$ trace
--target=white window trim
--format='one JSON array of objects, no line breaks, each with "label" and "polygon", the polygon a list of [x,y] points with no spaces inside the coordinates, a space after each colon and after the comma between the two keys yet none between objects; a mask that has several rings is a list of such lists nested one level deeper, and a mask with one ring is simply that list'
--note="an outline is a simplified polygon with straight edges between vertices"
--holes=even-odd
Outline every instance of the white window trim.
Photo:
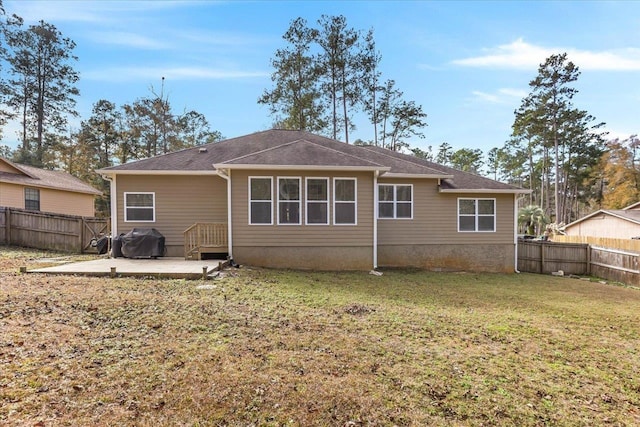
[{"label": "white window trim", "polygon": [[[458,232],[465,233],[495,233],[497,228],[497,204],[495,198],[474,198],[464,197],[457,199],[457,214]],[[460,227],[460,200],[474,200],[475,202],[476,210],[474,215],[475,229],[473,230],[461,230]],[[494,208],[493,219],[493,230],[478,230],[478,218],[481,216],[486,217],[491,216],[486,214],[480,215],[478,212],[479,205],[478,201],[485,201],[488,200],[493,201]],[[461,216],[469,217],[472,215],[466,214]]]},{"label": "white window trim", "polygon": [[[330,220],[329,216],[330,210],[331,193],[330,188],[330,179],[327,177],[305,177],[305,225],[314,226],[325,226],[330,225]],[[326,182],[327,193],[327,197],[324,201],[318,200],[308,200],[308,180],[321,180]],[[310,203],[313,204],[318,204],[325,203],[327,207],[326,212],[326,217],[324,223],[308,223],[308,207]]]},{"label": "white window trim", "polygon": [[[340,226],[352,226],[357,225],[358,212],[357,210],[358,206],[357,199],[357,178],[351,177],[334,177],[333,180],[333,225]],[[336,201],[336,181],[354,181],[354,201]],[[336,204],[348,204],[354,203],[354,223],[336,223]]]},{"label": "white window trim", "polygon": [[[248,179],[248,225],[264,226],[273,225],[273,189],[273,177],[269,176],[249,176]],[[254,179],[267,179],[270,181],[271,197],[268,201],[270,205],[270,223],[252,223],[251,210],[251,206],[252,202],[254,202],[251,198],[251,181]],[[266,200],[254,200],[257,202],[266,203]]]},{"label": "white window trim", "polygon": [[[277,176],[277,188],[276,192],[277,196],[277,224],[282,226],[301,225],[302,223],[302,191],[301,184],[302,186],[302,181],[301,177],[297,176]],[[294,223],[293,222],[287,223],[281,223],[280,218],[280,202],[293,203],[297,200],[280,200],[280,181],[289,179],[293,180],[298,180],[298,187],[299,191],[297,203],[298,205],[298,221]]]},{"label": "white window trim", "polygon": [[[156,211],[155,196],[155,192],[135,192],[124,192],[124,198],[123,202],[124,208],[124,222],[141,222],[152,223],[156,221]],[[127,194],[152,194],[152,206],[138,207],[133,206],[131,207],[127,205]],[[128,220],[128,209],[149,209],[152,209],[153,216],[152,220]]]},{"label": "white window trim", "polygon": [[[414,210],[414,197],[413,184],[401,184],[379,183],[377,188],[378,194],[378,202],[376,208],[376,219],[387,220],[413,220]],[[379,186],[389,186],[393,187],[393,201],[383,201],[379,199]],[[411,187],[411,198],[410,202],[397,200],[397,187]],[[389,203],[393,204],[393,217],[379,217],[379,207],[380,203]],[[397,217],[397,209],[398,203],[405,204],[410,203],[411,208],[410,217]]]}]

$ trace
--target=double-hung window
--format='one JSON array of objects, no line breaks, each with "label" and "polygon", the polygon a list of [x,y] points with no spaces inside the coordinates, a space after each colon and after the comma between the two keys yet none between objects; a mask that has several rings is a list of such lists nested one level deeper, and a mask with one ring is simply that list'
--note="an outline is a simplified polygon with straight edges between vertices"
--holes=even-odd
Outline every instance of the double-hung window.
[{"label": "double-hung window", "polygon": [[333,210],[334,224],[339,225],[356,225],[357,211],[356,205],[357,183],[355,178],[334,178],[333,198],[334,204]]},{"label": "double-hung window", "polygon": [[25,209],[27,210],[40,211],[40,190],[35,188],[24,188],[25,202]]},{"label": "double-hung window", "polygon": [[306,225],[324,225],[329,224],[329,178],[306,178]]},{"label": "double-hung window", "polygon": [[458,232],[495,232],[496,228],[496,203],[495,199],[483,199],[461,198],[458,201]]},{"label": "double-hung window", "polygon": [[296,177],[278,177],[278,225],[297,225],[301,224],[300,218],[301,210],[301,193],[300,185],[301,179]]},{"label": "double-hung window", "polygon": [[124,204],[125,222],[155,222],[155,193],[151,192],[142,192],[138,193],[128,192],[124,192]]},{"label": "double-hung window", "polygon": [[273,224],[272,217],[273,206],[272,205],[272,183],[273,181],[271,177],[249,177],[249,212],[249,224],[254,225],[260,224],[263,225],[269,225]]},{"label": "double-hung window", "polygon": [[413,210],[412,185],[401,184],[378,184],[378,218],[387,219],[412,219]]}]

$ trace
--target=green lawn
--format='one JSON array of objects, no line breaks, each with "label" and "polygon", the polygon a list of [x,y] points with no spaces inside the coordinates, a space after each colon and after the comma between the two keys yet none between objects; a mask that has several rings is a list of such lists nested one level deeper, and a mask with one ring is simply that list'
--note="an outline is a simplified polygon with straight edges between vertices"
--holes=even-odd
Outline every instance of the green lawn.
[{"label": "green lawn", "polygon": [[640,423],[640,290],[574,279],[524,274],[505,275],[387,271],[379,277],[364,273],[313,273],[249,269],[229,270],[225,278],[210,281],[144,280],[22,275],[6,268],[0,274],[0,425],[278,426],[283,425],[369,426],[478,425],[636,425]]}]

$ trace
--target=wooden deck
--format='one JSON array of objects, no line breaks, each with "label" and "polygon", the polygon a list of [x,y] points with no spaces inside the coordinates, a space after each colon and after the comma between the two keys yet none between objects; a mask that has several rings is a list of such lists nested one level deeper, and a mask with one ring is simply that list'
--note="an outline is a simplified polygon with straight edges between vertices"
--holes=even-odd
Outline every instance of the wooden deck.
[{"label": "wooden deck", "polygon": [[201,260],[203,254],[221,254],[228,253],[228,228],[227,223],[195,223],[184,231],[184,259]]}]

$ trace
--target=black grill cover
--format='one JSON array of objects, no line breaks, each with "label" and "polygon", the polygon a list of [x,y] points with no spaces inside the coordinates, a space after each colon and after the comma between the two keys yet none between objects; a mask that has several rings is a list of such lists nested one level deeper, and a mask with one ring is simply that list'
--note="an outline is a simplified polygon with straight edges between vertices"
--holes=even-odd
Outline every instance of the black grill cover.
[{"label": "black grill cover", "polygon": [[165,237],[154,228],[134,228],[132,231],[120,236],[121,244],[121,251],[123,256],[127,258],[154,258],[163,256],[165,249]]}]

